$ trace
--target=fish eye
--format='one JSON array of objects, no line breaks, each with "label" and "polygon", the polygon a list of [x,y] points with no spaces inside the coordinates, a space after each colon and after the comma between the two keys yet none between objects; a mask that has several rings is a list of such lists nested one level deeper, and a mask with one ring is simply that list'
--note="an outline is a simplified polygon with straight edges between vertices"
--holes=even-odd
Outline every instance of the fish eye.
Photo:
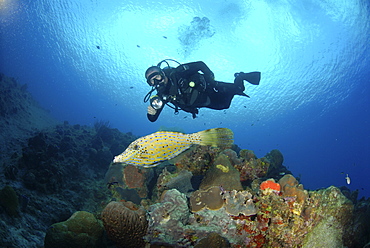
[{"label": "fish eye", "polygon": [[135,144],[137,145],[134,145],[133,148],[134,150],[138,150],[140,148],[139,145]]}]

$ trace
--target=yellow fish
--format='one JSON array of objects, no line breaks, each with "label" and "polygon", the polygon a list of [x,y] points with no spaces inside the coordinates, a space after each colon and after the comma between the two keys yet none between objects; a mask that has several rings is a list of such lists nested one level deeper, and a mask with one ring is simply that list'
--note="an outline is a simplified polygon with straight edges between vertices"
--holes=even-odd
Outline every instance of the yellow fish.
[{"label": "yellow fish", "polygon": [[230,147],[233,143],[233,132],[227,128],[214,128],[191,134],[186,134],[177,132],[161,131],[142,137],[132,142],[124,152],[114,158],[113,163],[125,163],[137,166],[141,166],[147,168],[156,166],[162,162],[173,158],[188,149],[194,144],[205,145],[209,145],[215,147]]}]

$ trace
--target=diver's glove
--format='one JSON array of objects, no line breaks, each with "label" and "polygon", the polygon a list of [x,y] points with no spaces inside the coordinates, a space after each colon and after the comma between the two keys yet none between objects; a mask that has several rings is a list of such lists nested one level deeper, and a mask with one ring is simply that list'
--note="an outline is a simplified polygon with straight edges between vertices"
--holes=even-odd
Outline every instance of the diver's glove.
[{"label": "diver's glove", "polygon": [[157,111],[156,112],[156,108],[155,110],[152,106],[149,105],[147,109],[147,113],[150,115],[155,115]]}]

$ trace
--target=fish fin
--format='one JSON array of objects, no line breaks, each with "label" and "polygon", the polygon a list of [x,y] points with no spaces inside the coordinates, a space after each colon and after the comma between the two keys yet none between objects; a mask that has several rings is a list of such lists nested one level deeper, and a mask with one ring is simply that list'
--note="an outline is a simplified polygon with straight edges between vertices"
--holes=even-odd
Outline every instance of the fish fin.
[{"label": "fish fin", "polygon": [[200,139],[199,144],[202,145],[209,145],[215,147],[231,147],[234,142],[233,137],[234,136],[232,130],[231,130],[227,128],[214,128],[206,130],[195,133],[200,136]]},{"label": "fish fin", "polygon": [[[139,165],[139,167],[148,168],[150,168],[155,167],[162,163],[164,161],[159,161],[161,162],[157,162],[152,164],[145,164]],[[136,166],[138,166],[137,164]]]}]

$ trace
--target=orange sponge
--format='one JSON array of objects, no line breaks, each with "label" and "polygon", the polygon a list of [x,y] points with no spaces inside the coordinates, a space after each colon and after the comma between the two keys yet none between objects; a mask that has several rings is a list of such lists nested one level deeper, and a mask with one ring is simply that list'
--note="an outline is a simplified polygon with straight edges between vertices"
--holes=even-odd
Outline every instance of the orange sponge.
[{"label": "orange sponge", "polygon": [[275,182],[275,180],[273,179],[268,179],[260,184],[260,188],[263,192],[264,194],[268,194],[275,191],[276,192],[280,192],[280,184]]}]

